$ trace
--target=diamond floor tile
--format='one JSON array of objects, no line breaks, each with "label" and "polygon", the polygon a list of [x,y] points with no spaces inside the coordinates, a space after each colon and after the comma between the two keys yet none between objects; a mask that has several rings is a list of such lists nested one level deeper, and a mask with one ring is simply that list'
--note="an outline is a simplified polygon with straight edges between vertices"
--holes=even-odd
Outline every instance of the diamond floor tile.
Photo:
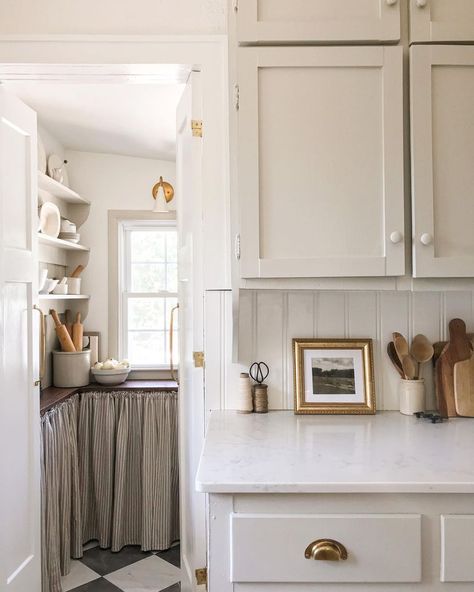
[{"label": "diamond floor tile", "polygon": [[120,588],[118,588],[110,582],[103,578],[100,578],[85,584],[79,587],[74,589],[74,592],[122,592]]},{"label": "diamond floor tile", "polygon": [[98,547],[93,548],[85,552],[81,561],[91,569],[103,576],[141,560],[147,557],[152,556],[152,552],[142,552],[139,546],[128,546],[123,548],[120,552],[113,552],[109,549],[102,549]]},{"label": "diamond floor tile", "polygon": [[105,576],[106,579],[125,592],[158,592],[180,582],[181,571],[177,567],[155,555],[148,557],[109,574]]},{"label": "diamond floor tile", "polygon": [[79,560],[71,560],[71,569],[69,574],[61,579],[63,590],[63,592],[69,592],[70,590],[74,590],[81,585],[86,584],[100,577],[98,573],[91,569]]}]

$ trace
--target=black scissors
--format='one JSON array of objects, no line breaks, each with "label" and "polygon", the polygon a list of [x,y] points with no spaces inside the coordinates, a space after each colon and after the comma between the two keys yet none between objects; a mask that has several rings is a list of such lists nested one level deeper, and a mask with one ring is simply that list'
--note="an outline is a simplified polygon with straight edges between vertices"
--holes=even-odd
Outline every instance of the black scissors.
[{"label": "black scissors", "polygon": [[250,366],[249,373],[252,379],[259,384],[262,384],[269,375],[269,369],[268,365],[264,362],[255,362]]}]

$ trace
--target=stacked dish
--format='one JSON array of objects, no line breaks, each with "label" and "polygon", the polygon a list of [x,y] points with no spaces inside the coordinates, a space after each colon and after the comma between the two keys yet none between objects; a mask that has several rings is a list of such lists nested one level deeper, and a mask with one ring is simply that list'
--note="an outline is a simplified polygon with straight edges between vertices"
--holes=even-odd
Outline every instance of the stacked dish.
[{"label": "stacked dish", "polygon": [[59,238],[65,240],[70,241],[68,242],[78,243],[80,239],[80,234],[75,232],[62,232],[59,234]]}]

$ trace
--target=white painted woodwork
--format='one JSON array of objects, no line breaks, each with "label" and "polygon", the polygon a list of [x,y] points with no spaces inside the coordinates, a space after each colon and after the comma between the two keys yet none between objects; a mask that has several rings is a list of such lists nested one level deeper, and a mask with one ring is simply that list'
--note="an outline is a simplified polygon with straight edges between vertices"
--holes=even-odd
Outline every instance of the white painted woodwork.
[{"label": "white painted woodwork", "polygon": [[412,167],[413,241],[414,262],[413,269],[415,277],[472,277],[474,273],[474,177],[472,158],[474,148],[474,47],[454,45],[425,46],[411,47],[411,121]]},{"label": "white painted woodwork", "polygon": [[465,42],[474,41],[474,3],[470,0],[410,0],[410,42]]},{"label": "white painted woodwork", "polygon": [[441,518],[441,582],[474,582],[474,564],[473,560],[474,550],[474,515],[443,515]]},{"label": "white painted woodwork", "polygon": [[[344,290],[328,291],[306,290],[241,290],[239,299],[238,350],[238,363],[232,361],[232,292],[206,292],[206,322],[205,327],[207,360],[206,365],[206,409],[235,409],[237,405],[239,372],[248,370],[249,364],[256,360],[264,360],[271,366],[268,378],[270,409],[293,409],[293,365],[291,343],[292,337],[337,337],[350,338],[371,337],[374,341],[375,378],[377,405],[378,410],[399,410],[398,391],[399,377],[387,357],[386,346],[393,331],[399,331],[410,339],[421,332],[434,342],[446,339],[448,321],[457,317],[465,319],[469,332],[474,331],[473,293],[470,289],[437,292],[427,291],[352,291]],[[429,410],[436,408],[432,365],[428,363],[423,369]]]},{"label": "white painted woodwork", "polygon": [[[421,515],[294,515],[290,516],[280,515],[237,514],[231,516],[231,582],[319,582],[417,582],[421,580]],[[309,560],[305,558],[304,551],[311,542],[323,538],[335,539],[346,547],[348,554],[347,560],[334,562]]]},{"label": "white painted woodwork", "polygon": [[239,71],[238,178],[241,236],[241,274],[242,278],[388,276],[403,275],[405,270],[404,240],[392,242],[391,236],[404,230],[402,51],[400,47],[337,47],[291,48],[242,48],[238,50]]},{"label": "white painted woodwork", "polygon": [[39,592],[41,588],[40,561],[40,446],[39,388],[33,384],[39,378],[38,349],[38,320],[33,309],[37,296],[36,232],[37,160],[36,113],[0,87],[0,470],[1,476],[0,499],[0,589],[5,592]]},{"label": "white painted woodwork", "polygon": [[194,570],[206,566],[206,546],[205,497],[195,492],[194,483],[205,431],[204,376],[203,369],[194,367],[193,352],[204,350],[203,335],[203,307],[204,297],[203,272],[202,199],[202,138],[192,136],[191,120],[202,119],[201,73],[193,71],[177,109],[177,162],[176,191],[179,201],[177,212],[178,250],[179,351],[180,355],[179,377],[180,498],[181,555],[183,578],[181,584],[184,592],[195,590]]},{"label": "white painted woodwork", "polygon": [[[344,592],[366,592],[472,592],[472,582],[449,583],[440,581],[441,544],[440,517],[448,513],[462,516],[474,516],[472,494],[363,494],[359,493],[347,494],[267,494],[263,493],[249,494],[211,494],[209,496],[209,523],[210,527],[209,550],[209,592],[265,592],[269,590],[281,592],[312,592],[316,589]],[[232,568],[231,537],[231,517],[243,515],[257,515],[259,519],[280,515],[285,518],[304,515],[324,515],[328,516],[353,514],[362,515],[394,515],[421,514],[422,581],[417,583],[335,583],[318,586],[314,583],[292,582],[283,583],[267,582],[232,583],[230,576]],[[384,553],[384,533],[380,537],[383,566],[391,574],[399,564],[402,570],[406,560],[410,561],[409,550],[412,546],[410,534],[407,530],[406,548],[394,555],[388,551]],[[286,536],[285,554],[281,559],[284,563],[292,555],[293,537]],[[252,535],[258,541],[260,532],[256,527]],[[361,528],[358,540],[363,539],[365,531]],[[472,537],[471,531],[465,540],[469,542]],[[279,545],[275,538],[270,545]],[[335,564],[334,572],[342,566]],[[239,550],[246,554],[245,546]],[[275,561],[274,568],[279,568]]]},{"label": "white painted woodwork", "polygon": [[358,42],[369,42],[398,41],[400,37],[400,0],[325,0],[294,0],[290,3],[286,0],[237,0],[238,39],[239,43],[315,43],[351,41]]}]

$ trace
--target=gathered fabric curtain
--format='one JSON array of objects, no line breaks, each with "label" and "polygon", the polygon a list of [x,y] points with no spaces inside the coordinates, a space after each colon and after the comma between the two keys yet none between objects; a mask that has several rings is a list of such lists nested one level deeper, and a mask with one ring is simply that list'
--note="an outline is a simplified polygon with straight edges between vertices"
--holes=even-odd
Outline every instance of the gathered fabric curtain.
[{"label": "gathered fabric curtain", "polygon": [[177,392],[137,392],[115,391],[111,392],[88,392],[75,395],[42,416],[42,560],[43,592],[62,592],[60,576],[69,573],[71,558],[82,558],[83,543],[96,539],[101,547],[119,551],[124,545],[140,545],[143,551],[168,549],[179,537],[178,442]]}]

